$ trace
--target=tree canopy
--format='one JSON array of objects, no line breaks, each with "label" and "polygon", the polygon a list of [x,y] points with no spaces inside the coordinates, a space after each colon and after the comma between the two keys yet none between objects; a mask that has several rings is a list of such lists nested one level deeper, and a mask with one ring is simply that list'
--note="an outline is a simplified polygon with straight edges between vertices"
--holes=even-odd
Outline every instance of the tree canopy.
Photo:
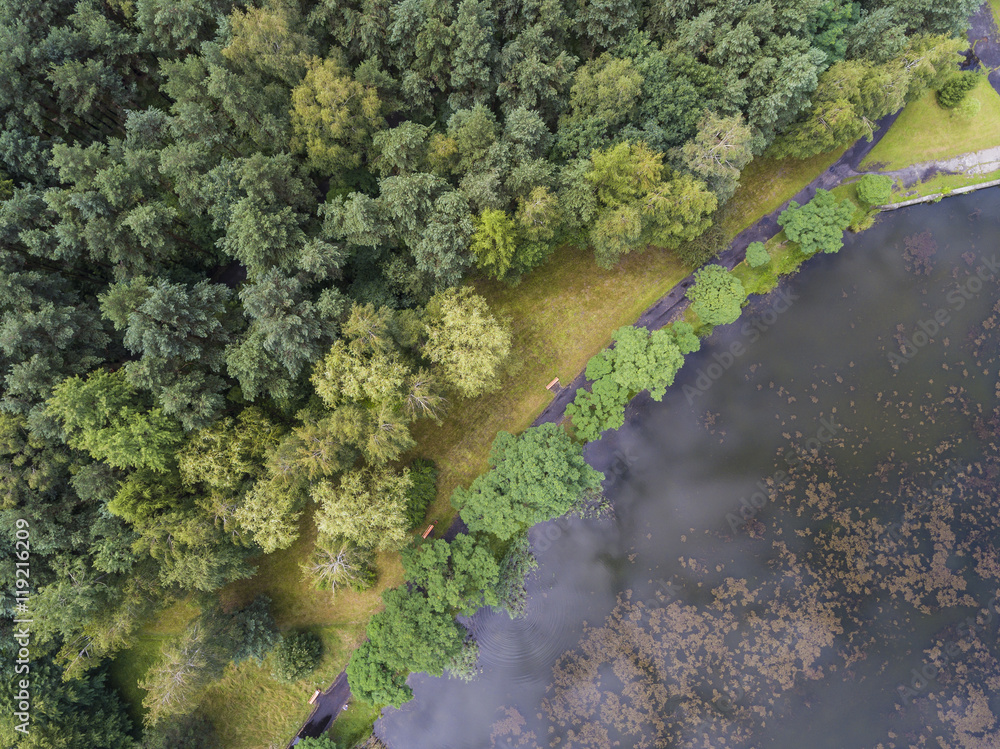
[{"label": "tree canopy", "polygon": [[822,189],[818,189],[814,198],[804,206],[799,206],[797,202],[791,200],[788,207],[778,218],[778,223],[783,227],[788,238],[797,243],[803,254],[810,256],[820,251],[827,253],[837,253],[843,245],[843,232],[849,225],[856,209],[855,204],[849,199],[838,201],[832,192]]},{"label": "tree canopy", "polygon": [[693,309],[702,321],[710,325],[722,325],[732,323],[740,316],[742,305],[746,299],[747,295],[740,280],[724,267],[712,264],[701,269],[695,273],[695,283],[687,292],[687,297],[691,300]]},{"label": "tree canopy", "polygon": [[527,429],[520,437],[501,431],[494,441],[490,456],[491,469],[473,481],[468,489],[458,487],[450,498],[470,531],[489,533],[505,540],[539,522],[564,514],[582,500],[586,493],[598,491],[603,475],[590,467],[583,458],[582,449],[558,426],[549,423]]}]

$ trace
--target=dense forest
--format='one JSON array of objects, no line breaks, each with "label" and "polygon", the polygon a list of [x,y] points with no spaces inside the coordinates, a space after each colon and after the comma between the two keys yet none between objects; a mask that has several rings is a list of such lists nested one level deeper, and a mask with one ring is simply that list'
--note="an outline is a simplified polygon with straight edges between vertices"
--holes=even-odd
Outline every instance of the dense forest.
[{"label": "dense forest", "polygon": [[[651,245],[699,267],[725,243],[713,219],[737,187],[742,169],[758,154],[804,158],[872,134],[876,120],[955,74],[972,0],[502,0],[336,0],[238,5],[222,0],[5,0],[0,6],[0,177],[0,512],[5,664],[13,664],[18,519],[30,526],[33,709],[30,734],[15,731],[13,693],[4,692],[0,740],[24,748],[213,745],[192,696],[227,665],[278,650],[275,678],[296,678],[315,643],[278,636],[264,597],[241,611],[222,611],[213,592],[254,572],[251,559],[291,545],[304,513],[314,513],[320,534],[308,571],[319,587],[371,585],[371,553],[406,547],[434,489],[434,466],[419,459],[410,428],[416,419],[442,420],[449,404],[490,390],[516,346],[507,323],[462,281],[478,275],[514,284],[566,244],[608,266]],[[408,586],[389,592],[349,670],[354,691],[378,704],[405,701],[407,670],[466,672],[476,650],[453,617],[487,603],[517,611],[524,572],[532,566],[524,535],[531,524],[594,500],[601,478],[582,461],[580,443],[608,425],[597,393],[580,400],[577,437],[553,427],[497,437],[490,472],[453,498],[470,532],[451,544],[436,540],[403,551]],[[203,612],[147,675],[147,725],[134,727],[107,681],[106,662],[130,644],[143,621],[169,602],[194,593]],[[636,390],[661,388],[664,379],[621,364],[627,356],[644,356],[651,370],[675,370],[698,340],[682,325],[654,333],[620,333],[618,352],[593,365],[614,410]]]}]

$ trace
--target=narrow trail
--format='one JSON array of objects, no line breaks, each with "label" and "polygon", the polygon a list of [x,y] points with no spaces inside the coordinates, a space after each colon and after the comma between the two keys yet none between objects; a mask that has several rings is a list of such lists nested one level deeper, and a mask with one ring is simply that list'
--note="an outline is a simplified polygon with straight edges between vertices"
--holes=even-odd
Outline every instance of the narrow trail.
[{"label": "narrow trail", "polygon": [[345,671],[341,671],[329,688],[318,696],[314,707],[306,723],[288,745],[288,748],[294,746],[300,738],[316,738],[321,736],[330,726],[347,704],[351,695]]},{"label": "narrow trail", "polygon": [[[838,160],[790,199],[801,205],[811,201],[818,189],[832,189],[845,180],[868,172],[859,170],[860,164],[888,131],[901,112],[897,112],[879,120],[871,141],[860,140],[847,149]],[[995,24],[989,4],[985,2],[971,18],[968,37],[974,53],[968,64],[975,66],[978,61],[989,70],[989,81],[994,89],[1000,94],[1000,32]],[[317,737],[325,732],[347,704],[351,695],[345,671],[342,671],[327,690],[320,695],[306,723],[287,747],[292,747],[298,738]],[[735,236],[714,262],[732,270],[743,259],[748,245],[755,241],[765,242],[781,231],[776,219],[788,206],[788,201]],[[646,310],[633,325],[653,330],[662,327],[686,306],[685,292],[694,282],[693,273],[681,281]],[[975,154],[967,154],[944,161],[918,164],[901,171],[913,170],[913,175],[921,175],[916,181],[927,179],[940,171],[950,171],[953,165],[956,172],[988,165],[994,157],[1000,163],[1000,147]],[[534,421],[532,427],[548,422],[561,422],[565,416],[565,408],[572,401],[576,390],[588,383],[582,371],[570,384],[561,388],[550,403]],[[588,461],[596,469],[607,473],[614,458],[611,450],[594,451],[588,457]],[[450,542],[459,533],[468,530],[457,515],[443,536]],[[975,157],[971,167],[962,167],[959,162],[968,157]],[[885,172],[892,177],[896,172]]]}]

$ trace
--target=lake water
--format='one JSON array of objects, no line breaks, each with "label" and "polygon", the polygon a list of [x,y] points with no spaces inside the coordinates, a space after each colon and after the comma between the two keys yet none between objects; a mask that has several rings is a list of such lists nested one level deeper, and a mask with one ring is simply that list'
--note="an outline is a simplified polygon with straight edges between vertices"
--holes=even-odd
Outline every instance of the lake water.
[{"label": "lake water", "polygon": [[596,520],[560,520],[535,527],[530,535],[541,566],[530,581],[526,615],[512,622],[505,614],[483,610],[471,622],[481,644],[481,677],[471,684],[422,674],[410,676],[415,698],[400,710],[386,709],[375,730],[394,749],[463,749],[499,747],[745,747],[785,749],[1000,746],[999,553],[1000,526],[998,425],[1000,224],[995,211],[1000,193],[990,190],[883,215],[874,229],[852,237],[838,255],[818,257],[771,295],[753,302],[739,322],[716,331],[699,353],[689,357],[674,387],[659,404],[641,395],[629,407],[624,428],[587,447],[588,459],[604,473],[614,516]]}]

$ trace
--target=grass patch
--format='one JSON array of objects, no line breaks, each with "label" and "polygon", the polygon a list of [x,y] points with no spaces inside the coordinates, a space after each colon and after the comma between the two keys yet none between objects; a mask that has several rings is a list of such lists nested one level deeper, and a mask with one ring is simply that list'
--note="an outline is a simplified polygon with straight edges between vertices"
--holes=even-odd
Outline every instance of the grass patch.
[{"label": "grass patch", "polygon": [[326,689],[342,669],[353,649],[363,637],[364,621],[351,626],[311,627],[323,640],[324,649],[323,656],[316,670],[298,682],[291,684],[281,683],[271,678],[268,660],[262,666],[247,661],[238,667],[229,666],[223,678],[206,689],[201,701],[201,707],[214,722],[223,747],[253,747],[261,749],[282,749],[307,718],[313,707],[307,702],[316,689]]},{"label": "grass patch", "polygon": [[966,119],[938,105],[935,92],[929,91],[923,97],[908,104],[888,132],[863,161],[862,168],[873,169],[876,165],[883,171],[897,170],[919,163],[952,157],[1000,145],[1000,96],[993,89],[984,75],[976,86],[968,95],[981,101],[981,110],[975,117]]},{"label": "grass patch", "polygon": [[119,653],[110,665],[109,674],[110,681],[118,690],[122,698],[126,702],[131,718],[137,726],[141,726],[145,713],[142,704],[146,691],[139,688],[138,683],[158,658],[162,643],[170,638],[169,636],[141,635],[132,647]]},{"label": "grass patch", "polygon": [[783,231],[766,243],[765,247],[771,259],[766,266],[751,268],[744,260],[733,269],[733,273],[741,282],[748,295],[768,293],[776,287],[781,277],[795,272],[804,261],[808,258],[802,254],[797,244],[789,241]]},{"label": "grass patch", "polygon": [[948,174],[939,174],[924,182],[918,183],[908,188],[904,188],[899,184],[893,189],[893,202],[904,202],[911,199],[941,193],[946,193],[959,188],[981,184],[995,180],[1000,179],[1000,170],[980,175]]},{"label": "grass patch", "polygon": [[362,700],[354,698],[335,721],[329,731],[330,736],[344,746],[351,746],[370,735],[375,721],[379,718],[381,710]]},{"label": "grass patch", "polygon": [[727,236],[733,237],[754,223],[761,217],[776,209],[789,200],[834,163],[845,151],[846,147],[805,159],[780,159],[770,158],[765,155],[754,159],[742,173],[739,188],[726,206],[721,221]]}]

